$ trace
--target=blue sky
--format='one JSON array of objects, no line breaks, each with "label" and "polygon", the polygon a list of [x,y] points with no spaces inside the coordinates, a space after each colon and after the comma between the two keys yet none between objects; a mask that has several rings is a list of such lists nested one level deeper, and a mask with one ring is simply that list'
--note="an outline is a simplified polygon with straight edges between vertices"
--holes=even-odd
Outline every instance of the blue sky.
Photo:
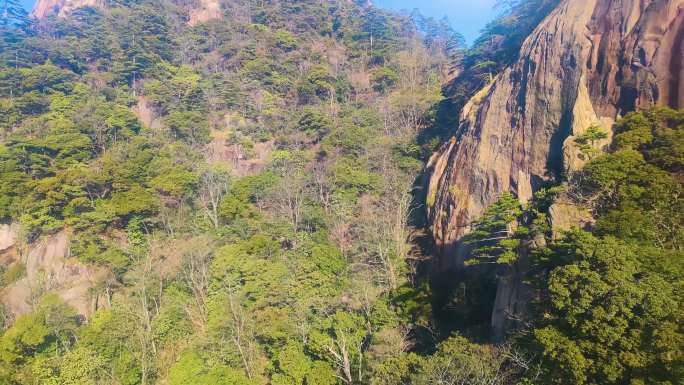
[{"label": "blue sky", "polygon": [[[449,18],[455,30],[463,34],[469,43],[477,36],[479,30],[490,20],[493,18],[496,12],[493,9],[496,0],[373,0],[376,5],[390,9],[411,11],[412,9],[417,8],[426,16],[432,16],[438,19],[445,15]],[[30,10],[36,0],[21,0],[25,7]]]},{"label": "blue sky", "polygon": [[35,1],[33,0],[21,0],[21,2],[24,6],[26,9],[30,11]]},{"label": "blue sky", "polygon": [[494,7],[496,0],[374,0],[374,4],[379,6],[396,10],[405,10],[410,11],[417,7],[423,15],[434,17],[438,19],[446,15],[449,19],[455,30],[463,35],[470,44],[476,38],[480,29],[496,15]]}]

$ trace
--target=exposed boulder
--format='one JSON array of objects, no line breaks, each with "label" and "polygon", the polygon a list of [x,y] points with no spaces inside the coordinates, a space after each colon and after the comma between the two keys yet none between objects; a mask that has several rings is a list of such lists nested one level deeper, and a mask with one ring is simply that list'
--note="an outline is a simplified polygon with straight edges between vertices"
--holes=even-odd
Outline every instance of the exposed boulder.
[{"label": "exposed boulder", "polygon": [[15,246],[18,240],[19,236],[19,225],[12,223],[10,224],[0,224],[0,253],[4,253]]},{"label": "exposed boulder", "polygon": [[574,228],[587,229],[592,227],[595,221],[590,211],[586,208],[580,206],[569,200],[560,199],[549,208],[549,217],[552,227],[554,238],[559,238],[563,233],[573,229]]},{"label": "exposed boulder", "polygon": [[70,258],[68,233],[64,231],[42,239],[29,246],[26,255],[15,263],[23,263],[26,271],[21,278],[3,289],[0,293],[0,300],[6,311],[14,317],[30,312],[43,294],[48,293],[55,293],[67,303],[74,307],[81,316],[88,317],[94,310],[94,300],[91,290],[107,275],[104,271],[84,264],[74,258]]},{"label": "exposed boulder", "polygon": [[222,16],[221,8],[219,0],[198,0],[198,6],[190,10],[188,23],[191,27],[201,23],[206,22],[211,20],[220,19]]}]

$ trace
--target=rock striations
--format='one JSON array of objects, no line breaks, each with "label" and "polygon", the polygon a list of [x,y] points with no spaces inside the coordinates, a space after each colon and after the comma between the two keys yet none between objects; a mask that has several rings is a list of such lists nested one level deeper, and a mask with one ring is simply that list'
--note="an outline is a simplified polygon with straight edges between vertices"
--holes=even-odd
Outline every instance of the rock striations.
[{"label": "rock striations", "polygon": [[504,191],[514,191],[523,202],[529,200],[537,189],[545,183],[559,181],[564,173],[582,166],[572,139],[592,125],[599,125],[609,132],[616,118],[629,111],[657,104],[684,107],[684,0],[563,0],[524,42],[518,61],[504,71],[485,89],[475,95],[462,112],[460,125],[451,141],[447,143],[433,156],[428,165],[431,176],[427,200],[428,212],[440,259],[440,270],[461,266],[464,251],[460,241],[474,219]]}]

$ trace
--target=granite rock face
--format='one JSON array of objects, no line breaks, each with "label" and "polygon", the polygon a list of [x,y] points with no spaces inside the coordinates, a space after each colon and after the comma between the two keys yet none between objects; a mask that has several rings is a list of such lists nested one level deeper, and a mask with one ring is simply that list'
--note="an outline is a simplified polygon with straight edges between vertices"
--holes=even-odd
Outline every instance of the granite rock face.
[{"label": "granite rock face", "polygon": [[65,231],[46,237],[26,246],[26,252],[9,259],[3,254],[9,249],[17,246],[17,232],[11,233],[12,227],[0,227],[1,231],[10,234],[6,239],[12,239],[12,243],[5,243],[6,249],[0,252],[0,262],[14,264],[19,263],[23,265],[24,273],[18,280],[9,284],[0,291],[0,303],[5,311],[12,319],[32,311],[43,295],[49,293],[54,294],[70,305],[74,307],[78,314],[86,318],[98,307],[98,298],[92,291],[95,286],[106,278],[106,272],[101,269],[87,265],[70,256],[69,243],[69,236]]},{"label": "granite rock face", "polygon": [[469,231],[471,223],[504,191],[514,191],[523,203],[532,198],[533,193],[545,183],[561,181],[565,172],[578,169],[584,165],[573,139],[591,126],[598,126],[609,133],[615,119],[629,111],[658,104],[679,108],[684,107],[684,67],[684,0],[563,0],[524,42],[518,61],[498,75],[492,83],[473,98],[462,111],[461,122],[452,140],[444,145],[430,160],[428,167],[432,174],[427,199],[428,213],[440,260],[438,269],[448,269],[460,266],[466,250],[459,240]]}]

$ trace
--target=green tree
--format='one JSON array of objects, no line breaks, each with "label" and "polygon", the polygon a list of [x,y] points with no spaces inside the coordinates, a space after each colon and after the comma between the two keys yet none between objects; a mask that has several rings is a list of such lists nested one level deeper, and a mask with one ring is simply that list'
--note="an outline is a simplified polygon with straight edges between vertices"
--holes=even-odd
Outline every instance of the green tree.
[{"label": "green tree", "polygon": [[353,384],[357,382],[363,382],[365,373],[363,365],[364,353],[367,348],[366,341],[368,334],[365,320],[360,315],[339,310],[329,317],[323,320],[319,329],[312,334],[312,346],[317,354],[325,358],[335,370],[337,377],[347,384]]},{"label": "green tree", "polygon": [[392,68],[388,67],[381,67],[373,71],[372,77],[373,87],[377,92],[385,92],[394,86],[399,82],[399,75]]},{"label": "green tree", "polygon": [[547,383],[564,384],[673,383],[681,375],[684,356],[681,349],[684,338],[682,327],[681,296],[681,283],[672,284],[641,266],[637,248],[614,238],[597,238],[585,232],[570,233],[562,242],[552,246],[553,260],[560,265],[550,272],[548,282],[543,290],[545,300],[540,310],[545,318],[532,334],[542,355],[544,376]]},{"label": "green tree", "polygon": [[523,212],[522,206],[514,193],[504,192],[494,204],[490,206],[480,218],[474,222],[472,232],[465,237],[465,242],[473,246],[472,254],[474,259],[468,262],[473,264],[484,263],[493,263],[507,265],[513,264],[517,260],[522,238],[528,233],[527,228],[518,223],[519,218]]},{"label": "green tree", "polygon": [[98,356],[96,352],[84,347],[76,347],[65,354],[59,369],[59,383],[65,385],[98,385],[102,380],[106,380],[105,371],[105,362]]},{"label": "green tree", "polygon": [[601,149],[596,147],[600,141],[608,138],[608,134],[602,130],[600,126],[595,125],[591,125],[585,132],[577,136],[573,141],[578,145],[580,150],[588,159],[592,159],[601,153]]},{"label": "green tree", "polygon": [[440,344],[437,350],[433,355],[420,359],[418,367],[412,374],[410,383],[418,385],[437,384],[459,384],[463,383],[476,385],[495,384],[500,385],[516,383],[526,371],[527,359],[519,353],[507,346],[495,347],[482,346],[468,342],[465,338],[458,336],[453,336]]},{"label": "green tree", "polygon": [[209,142],[209,125],[207,119],[202,113],[194,111],[189,112],[173,112],[164,120],[173,138],[183,140],[190,144],[205,144]]},{"label": "green tree", "polygon": [[224,365],[208,363],[201,355],[194,351],[190,350],[183,353],[180,359],[171,369],[168,382],[172,385],[184,385],[188,384],[201,385],[251,385],[256,383],[249,380],[245,374],[240,370],[234,369]]}]

